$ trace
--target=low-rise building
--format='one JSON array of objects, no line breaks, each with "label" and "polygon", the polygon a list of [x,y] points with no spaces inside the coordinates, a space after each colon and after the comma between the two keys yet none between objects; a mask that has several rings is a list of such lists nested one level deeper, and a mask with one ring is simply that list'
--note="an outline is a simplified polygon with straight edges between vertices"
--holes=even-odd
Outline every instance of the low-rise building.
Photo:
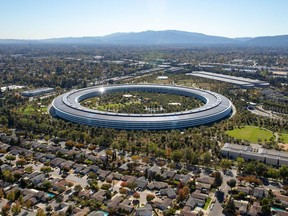
[{"label": "low-rise building", "polygon": [[270,165],[279,166],[284,165],[288,165],[288,153],[286,152],[278,151],[269,149],[265,149],[261,147],[257,148],[254,148],[250,146],[241,145],[228,143],[225,143],[221,150],[221,154],[226,157],[230,158],[235,159],[238,157],[242,157],[246,160],[254,160],[263,162]]}]

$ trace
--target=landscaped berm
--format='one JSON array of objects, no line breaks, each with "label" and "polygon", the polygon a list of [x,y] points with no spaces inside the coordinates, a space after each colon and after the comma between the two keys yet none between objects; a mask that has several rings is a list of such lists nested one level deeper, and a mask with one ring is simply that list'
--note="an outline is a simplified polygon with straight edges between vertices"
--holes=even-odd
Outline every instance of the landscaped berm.
[{"label": "landscaped berm", "polygon": [[245,127],[234,129],[235,130],[230,130],[226,132],[229,135],[235,138],[243,140],[246,140],[253,143],[258,143],[261,139],[261,141],[270,140],[271,137],[273,137],[273,132],[266,129],[261,128],[252,126],[243,126]]}]

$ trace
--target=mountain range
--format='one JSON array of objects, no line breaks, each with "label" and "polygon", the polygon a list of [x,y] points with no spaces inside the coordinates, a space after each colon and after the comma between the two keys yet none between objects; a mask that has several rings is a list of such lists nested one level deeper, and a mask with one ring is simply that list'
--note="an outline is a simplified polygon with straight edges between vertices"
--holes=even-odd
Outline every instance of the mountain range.
[{"label": "mountain range", "polygon": [[150,31],[124,33],[116,33],[104,36],[86,37],[72,37],[56,38],[36,40],[26,40],[4,39],[0,39],[0,44],[20,44],[24,43],[35,44],[33,43],[42,44],[104,44],[127,45],[179,45],[202,46],[220,45],[241,46],[269,47],[288,47],[288,35],[270,36],[256,37],[230,38],[217,36],[205,35],[205,34],[189,32],[173,30],[157,31]]}]

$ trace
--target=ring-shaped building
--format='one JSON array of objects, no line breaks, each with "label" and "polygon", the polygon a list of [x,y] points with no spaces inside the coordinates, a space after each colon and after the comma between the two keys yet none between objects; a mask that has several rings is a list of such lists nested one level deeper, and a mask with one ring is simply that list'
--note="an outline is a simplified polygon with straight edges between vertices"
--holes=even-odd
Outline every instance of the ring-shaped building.
[{"label": "ring-shaped building", "polygon": [[[53,115],[72,122],[91,126],[132,130],[154,130],[179,129],[207,124],[220,120],[230,115],[232,108],[232,102],[224,96],[213,92],[199,89],[176,86],[159,85],[149,84],[128,84],[126,85],[97,86],[72,91],[61,95],[55,98],[50,109],[50,113]],[[106,112],[90,109],[81,105],[80,102],[89,98],[96,97],[115,92],[132,92],[130,91],[174,94],[192,97],[196,98],[204,102],[204,106],[195,109],[172,113],[150,114],[134,114],[124,113]]]}]

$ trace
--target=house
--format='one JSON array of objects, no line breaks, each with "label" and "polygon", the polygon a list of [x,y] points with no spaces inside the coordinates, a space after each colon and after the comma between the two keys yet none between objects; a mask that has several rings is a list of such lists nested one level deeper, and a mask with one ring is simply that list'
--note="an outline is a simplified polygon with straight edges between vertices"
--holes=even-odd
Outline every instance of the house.
[{"label": "house", "polygon": [[[86,167],[79,172],[81,175],[86,175],[90,172],[90,168]],[[75,172],[75,171],[74,170],[74,172]]]},{"label": "house", "polygon": [[96,173],[99,169],[99,167],[95,165],[91,165],[90,167],[89,165],[89,168],[91,172],[95,172]]},{"label": "house", "polygon": [[108,208],[113,209],[118,209],[118,207],[120,203],[122,200],[122,196],[116,196],[118,195],[114,196],[112,200],[108,201],[107,206]]},{"label": "house", "polygon": [[284,195],[283,196],[280,192],[276,191],[275,193],[274,191],[275,198],[279,200],[282,204],[283,205],[287,207],[288,205],[288,196]]},{"label": "house", "polygon": [[155,177],[155,175],[161,175],[161,169],[156,165],[152,166],[152,167],[148,169],[148,176]]},{"label": "house", "polygon": [[99,169],[97,172],[98,176],[99,174],[99,178],[101,181],[105,181],[106,177],[111,173],[111,171],[107,171]]},{"label": "house", "polygon": [[38,153],[34,155],[35,159],[39,161],[39,160],[45,156],[46,155],[42,153]]},{"label": "house", "polygon": [[91,195],[90,194],[89,190],[82,190],[78,193],[78,197],[81,197],[83,199],[89,199]]},{"label": "house", "polygon": [[128,170],[129,169],[128,166],[128,162],[123,164],[117,169],[121,172],[122,171],[123,172]]},{"label": "house", "polygon": [[0,169],[3,173],[3,171],[7,171],[8,169],[8,171],[12,171],[12,167],[10,165],[4,164],[0,166]]},{"label": "house", "polygon": [[248,201],[240,200],[241,201],[237,200],[233,200],[233,201],[235,205],[236,209],[239,209],[240,214],[243,215],[247,214],[248,206],[249,202]]},{"label": "house", "polygon": [[72,167],[74,163],[75,162],[71,161],[67,160],[69,161],[65,161],[58,166],[62,169],[65,169],[70,170]]},{"label": "house", "polygon": [[84,165],[75,163],[72,167],[74,169],[74,173],[78,173],[85,168],[86,168]]},{"label": "house", "polygon": [[254,188],[253,192],[253,196],[259,199],[264,197],[265,193],[265,189],[263,188],[255,187],[257,188]]},{"label": "house", "polygon": [[251,216],[256,216],[260,215],[262,208],[262,207],[259,202],[254,202],[252,206],[251,206],[248,214]]},{"label": "house", "polygon": [[113,173],[113,178],[117,180],[119,180],[124,176],[122,174],[118,173]]},{"label": "house", "polygon": [[131,214],[131,212],[132,212],[134,208],[132,204],[132,201],[127,199],[126,199],[121,203],[119,205],[119,209],[120,209],[126,213]]},{"label": "house", "polygon": [[159,199],[156,199],[154,202],[155,207],[161,209],[161,210],[165,210],[169,208],[168,207],[172,204],[172,199],[168,198],[167,198],[163,200]]},{"label": "house", "polygon": [[135,170],[140,173],[143,174],[147,171],[148,167],[143,165],[138,165],[140,166],[136,166]]},{"label": "house", "polygon": [[136,178],[137,177],[133,176],[126,175],[122,177],[121,180],[127,182],[129,184],[130,183],[134,183],[136,179]]},{"label": "house", "polygon": [[138,177],[140,178],[136,179],[134,183],[138,186],[137,187],[143,190],[147,187],[148,183],[148,181],[144,178],[146,177]]},{"label": "house", "polygon": [[153,182],[149,184],[148,184],[147,188],[150,190],[158,190],[168,188],[168,184],[164,182]]},{"label": "house", "polygon": [[161,195],[166,196],[171,199],[175,199],[177,195],[176,194],[174,190],[173,189],[169,187],[170,188],[162,189],[160,191]]},{"label": "house", "polygon": [[181,179],[180,178],[181,183],[185,185],[191,181],[192,176],[188,174],[186,175]]},{"label": "house", "polygon": [[164,180],[169,179],[173,179],[176,174],[176,171],[174,170],[165,170],[161,176],[162,176]]},{"label": "house", "polygon": [[187,201],[186,200],[185,206],[191,207],[190,208],[190,210],[193,210],[196,206],[197,204],[195,200],[191,195]]},{"label": "house", "polygon": [[242,192],[247,195],[249,195],[251,192],[251,188],[247,186],[237,186],[237,190],[238,192]]},{"label": "house", "polygon": [[174,180],[178,181],[182,181],[180,180],[184,178],[184,175],[182,174],[177,174],[174,176]]},{"label": "house", "polygon": [[83,208],[85,209],[80,209],[80,211],[79,211],[75,214],[73,215],[76,216],[80,216],[87,215],[90,211],[91,210],[87,207]]},{"label": "house", "polygon": [[44,174],[40,174],[30,179],[31,184],[35,186],[36,186],[41,183],[45,180],[46,180],[46,176]]},{"label": "house", "polygon": [[68,156],[69,150],[62,148],[60,148],[57,152],[58,157],[59,156],[64,155],[66,156],[67,154]]},{"label": "house", "polygon": [[201,193],[201,191],[197,189],[191,194],[192,199],[193,197],[194,199],[194,200],[197,205],[197,206],[202,207],[203,207],[205,203],[207,198],[208,198],[208,195],[206,194]]},{"label": "house", "polygon": [[202,191],[205,190],[210,190],[211,186],[212,185],[208,184],[197,182],[196,187],[196,189],[198,189]]},{"label": "house", "polygon": [[184,207],[181,212],[180,215],[181,216],[196,216],[199,214],[196,212],[191,211],[191,208],[187,206],[184,206]]},{"label": "house", "polygon": [[214,178],[213,178],[209,176],[205,176],[203,177],[197,178],[197,182],[201,183],[208,184],[212,185],[214,182]]},{"label": "house", "polygon": [[10,145],[0,142],[0,148],[1,152],[7,152],[10,147]]},{"label": "house", "polygon": [[88,155],[87,159],[93,162],[96,162],[98,159],[96,156],[92,155]]},{"label": "house", "polygon": [[149,204],[147,204],[143,207],[137,208],[135,212],[135,215],[138,216],[152,216],[153,214],[153,210],[151,205]]},{"label": "house", "polygon": [[50,165],[53,167],[60,167],[61,164],[65,162],[66,162],[66,160],[61,158],[55,158],[50,161]]},{"label": "house", "polygon": [[103,202],[106,198],[105,194],[107,193],[103,190],[99,190],[99,191],[95,193],[92,197],[93,198],[98,201],[101,202]]}]

